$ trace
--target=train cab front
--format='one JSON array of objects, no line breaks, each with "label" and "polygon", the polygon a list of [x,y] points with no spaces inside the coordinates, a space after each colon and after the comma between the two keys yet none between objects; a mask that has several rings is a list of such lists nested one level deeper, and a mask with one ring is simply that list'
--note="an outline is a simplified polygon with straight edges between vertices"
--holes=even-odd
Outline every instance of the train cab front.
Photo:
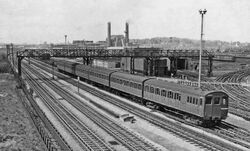
[{"label": "train cab front", "polygon": [[207,94],[205,97],[205,104],[204,111],[205,115],[204,118],[210,123],[220,123],[221,121],[222,120],[227,118],[228,112],[228,95],[226,93],[222,92],[214,92]]}]

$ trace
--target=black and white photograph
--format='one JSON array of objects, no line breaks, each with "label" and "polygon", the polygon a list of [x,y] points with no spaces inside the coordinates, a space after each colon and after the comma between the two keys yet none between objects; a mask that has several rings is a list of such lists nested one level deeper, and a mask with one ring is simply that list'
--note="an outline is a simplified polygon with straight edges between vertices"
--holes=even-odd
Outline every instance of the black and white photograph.
[{"label": "black and white photograph", "polygon": [[250,0],[245,0],[0,0],[0,151],[250,151]]}]

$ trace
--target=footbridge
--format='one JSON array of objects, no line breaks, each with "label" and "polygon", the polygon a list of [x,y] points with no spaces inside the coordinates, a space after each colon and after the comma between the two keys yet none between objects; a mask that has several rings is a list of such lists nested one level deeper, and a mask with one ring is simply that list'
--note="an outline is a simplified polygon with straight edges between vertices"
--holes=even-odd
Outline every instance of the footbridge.
[{"label": "footbridge", "polygon": [[[76,58],[80,57],[83,58],[83,64],[89,64],[93,58],[97,58],[120,57],[130,57],[131,63],[131,68],[133,72],[134,66],[134,58],[144,58],[149,61],[159,58],[165,57],[170,59],[170,71],[175,74],[177,70],[177,65],[178,59],[183,58],[199,58],[199,49],[195,50],[171,49],[165,49],[150,47],[93,47],[87,47],[85,48],[48,48],[44,49],[40,48],[27,48],[16,51],[16,56],[18,60],[18,70],[20,70],[19,75],[21,75],[21,60],[25,57],[39,58],[43,57],[47,55],[51,57],[59,57]],[[202,58],[208,60],[209,68],[208,74],[210,75],[212,72],[212,63],[214,56],[214,54],[206,50],[202,50]],[[11,47],[7,46],[7,52],[9,48]]]}]

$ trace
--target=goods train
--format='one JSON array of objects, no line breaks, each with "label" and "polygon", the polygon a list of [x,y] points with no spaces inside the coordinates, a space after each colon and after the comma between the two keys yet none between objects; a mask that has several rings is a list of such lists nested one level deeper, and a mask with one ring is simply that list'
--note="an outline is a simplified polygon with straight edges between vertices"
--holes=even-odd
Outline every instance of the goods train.
[{"label": "goods train", "polygon": [[199,89],[157,79],[152,77],[133,75],[121,71],[108,69],[80,64],[66,61],[56,61],[55,63],[59,71],[66,72],[73,75],[78,76],[82,79],[92,83],[103,87],[120,94],[124,96],[125,95],[149,107],[154,108],[159,108],[163,109],[168,112],[176,113],[185,119],[199,125],[208,126],[219,124],[221,120],[226,119],[228,112],[228,95],[221,91],[206,91]]}]

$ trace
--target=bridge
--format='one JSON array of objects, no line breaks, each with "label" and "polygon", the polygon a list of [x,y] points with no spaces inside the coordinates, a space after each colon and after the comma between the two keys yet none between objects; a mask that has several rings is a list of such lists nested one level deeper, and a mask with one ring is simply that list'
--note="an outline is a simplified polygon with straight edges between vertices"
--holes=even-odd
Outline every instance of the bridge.
[{"label": "bridge", "polygon": [[[137,58],[146,57],[157,57],[155,58],[164,57],[189,57],[193,58],[195,57],[199,57],[199,50],[183,50],[179,49],[175,50],[171,49],[163,49],[151,47],[144,48],[140,47],[92,47],[88,47],[86,48],[53,48],[47,49],[31,48],[27,48],[18,52],[16,57],[42,57],[43,54],[50,54],[51,57],[73,57],[71,58],[80,57],[93,57],[91,58],[98,57],[139,57]],[[206,58],[210,57],[214,57],[214,54],[206,50],[203,50],[202,57]],[[146,50],[151,50],[149,51]]]},{"label": "bridge", "polygon": [[[147,62],[157,59],[165,57],[170,59],[170,73],[176,73],[177,69],[177,63],[178,59],[183,58],[199,58],[199,50],[168,49],[164,49],[152,47],[88,47],[84,48],[49,48],[45,49],[37,48],[27,48],[20,50],[16,52],[16,56],[18,60],[18,72],[21,76],[21,60],[26,57],[39,58],[43,57],[48,54],[51,57],[59,57],[76,58],[80,57],[83,58],[83,64],[90,64],[92,58],[100,58],[117,57],[121,58],[122,57],[130,57],[131,65],[131,71],[135,70],[134,69],[134,58],[145,58]],[[208,74],[210,75],[212,72],[212,63],[214,56],[214,54],[206,50],[202,50],[202,58],[208,60],[209,68]],[[10,52],[10,45],[6,45],[7,52]]]}]

